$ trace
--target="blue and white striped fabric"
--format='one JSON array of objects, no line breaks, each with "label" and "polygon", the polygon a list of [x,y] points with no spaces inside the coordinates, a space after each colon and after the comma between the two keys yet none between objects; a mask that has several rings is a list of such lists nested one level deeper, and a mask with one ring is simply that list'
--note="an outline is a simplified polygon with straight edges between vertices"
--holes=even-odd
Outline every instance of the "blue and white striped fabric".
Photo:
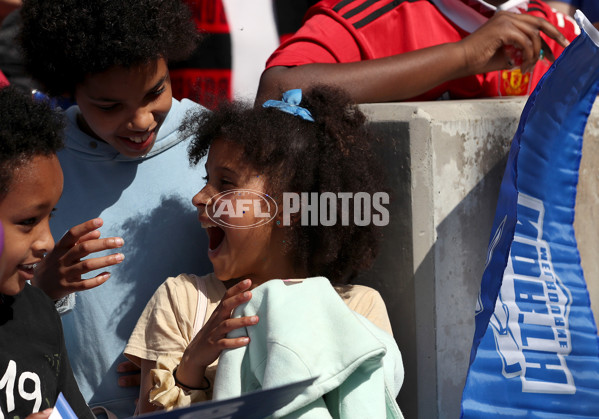
[{"label": "blue and white striped fabric", "polygon": [[583,31],[555,62],[531,95],[523,111],[518,129],[512,144],[500,192],[476,314],[476,327],[470,360],[470,367],[462,399],[462,418],[599,418],[599,344],[573,227],[575,200],[582,146],[582,137],[589,114],[599,90],[599,34],[582,14],[578,12],[576,18]]},{"label": "blue and white striped fabric", "polygon": [[74,412],[69,404],[66,400],[62,392],[60,392],[54,407],[48,419],[77,419],[77,415]]}]

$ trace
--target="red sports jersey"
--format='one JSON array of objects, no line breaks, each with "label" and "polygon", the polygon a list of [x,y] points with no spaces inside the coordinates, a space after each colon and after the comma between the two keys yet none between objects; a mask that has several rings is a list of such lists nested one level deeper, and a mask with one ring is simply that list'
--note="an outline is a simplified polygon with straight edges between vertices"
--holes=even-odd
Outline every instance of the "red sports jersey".
[{"label": "red sports jersey", "polygon": [[[307,12],[303,26],[274,52],[267,62],[266,68],[277,66],[294,66],[311,63],[344,63],[386,57],[445,43],[459,41],[469,34],[441,12],[434,4],[427,0],[322,0]],[[462,78],[445,83],[411,100],[435,100],[447,92],[451,98],[470,98],[528,94],[551,65],[546,59],[538,62],[532,74],[522,74],[519,69],[493,72]],[[568,40],[573,40],[579,31],[574,21],[555,11],[541,1],[531,0],[525,13],[544,18],[557,27]],[[554,40],[542,35],[556,58],[563,50]],[[480,12],[475,0],[463,3],[474,6],[470,11]]]}]

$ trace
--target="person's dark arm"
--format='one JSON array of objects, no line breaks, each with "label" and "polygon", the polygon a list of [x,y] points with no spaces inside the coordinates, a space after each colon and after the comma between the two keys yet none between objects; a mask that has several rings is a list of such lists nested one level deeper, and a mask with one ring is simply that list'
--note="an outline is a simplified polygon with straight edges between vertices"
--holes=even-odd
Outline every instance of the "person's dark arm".
[{"label": "person's dark arm", "polygon": [[504,50],[505,46],[512,45],[522,51],[522,68],[524,72],[533,67],[539,58],[541,47],[541,31],[564,47],[569,43],[553,25],[543,19],[529,15],[499,12],[479,29],[459,42],[449,43],[388,57],[351,63],[319,64],[309,64],[292,67],[275,66],[265,70],[261,78],[255,104],[260,104],[269,99],[278,99],[283,91],[296,88],[306,88],[315,83],[335,85],[348,91],[355,101],[359,103],[399,101],[417,96],[445,82],[467,76],[493,71],[512,68],[515,64]]}]

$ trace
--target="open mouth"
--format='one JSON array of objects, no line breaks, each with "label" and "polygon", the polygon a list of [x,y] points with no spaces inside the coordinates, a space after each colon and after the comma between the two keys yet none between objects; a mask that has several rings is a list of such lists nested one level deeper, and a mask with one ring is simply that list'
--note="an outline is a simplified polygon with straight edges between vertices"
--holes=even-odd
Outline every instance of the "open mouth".
[{"label": "open mouth", "polygon": [[31,277],[33,277],[35,268],[37,264],[38,263],[33,263],[31,264],[22,264],[18,266],[19,271],[23,272],[26,276]]},{"label": "open mouth", "polygon": [[141,135],[125,137],[120,137],[126,142],[128,147],[132,149],[138,150],[142,150],[148,147],[154,141],[155,135],[156,130],[155,129]]},{"label": "open mouth", "polygon": [[217,249],[222,243],[225,237],[225,233],[223,229],[218,226],[214,225],[202,225],[202,227],[206,229],[209,239],[209,251],[213,251]]}]

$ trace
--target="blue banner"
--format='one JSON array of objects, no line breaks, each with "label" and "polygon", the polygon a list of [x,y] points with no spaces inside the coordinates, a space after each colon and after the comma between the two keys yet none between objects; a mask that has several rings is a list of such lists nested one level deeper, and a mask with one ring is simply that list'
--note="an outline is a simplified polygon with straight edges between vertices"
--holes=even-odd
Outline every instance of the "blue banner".
[{"label": "blue banner", "polygon": [[476,325],[469,370],[462,398],[462,418],[599,418],[599,341],[582,270],[573,227],[575,202],[583,134],[589,114],[599,90],[599,32],[577,11],[577,20],[583,31],[561,55],[547,72],[527,101],[509,153],[507,166],[501,186],[475,318]]}]

